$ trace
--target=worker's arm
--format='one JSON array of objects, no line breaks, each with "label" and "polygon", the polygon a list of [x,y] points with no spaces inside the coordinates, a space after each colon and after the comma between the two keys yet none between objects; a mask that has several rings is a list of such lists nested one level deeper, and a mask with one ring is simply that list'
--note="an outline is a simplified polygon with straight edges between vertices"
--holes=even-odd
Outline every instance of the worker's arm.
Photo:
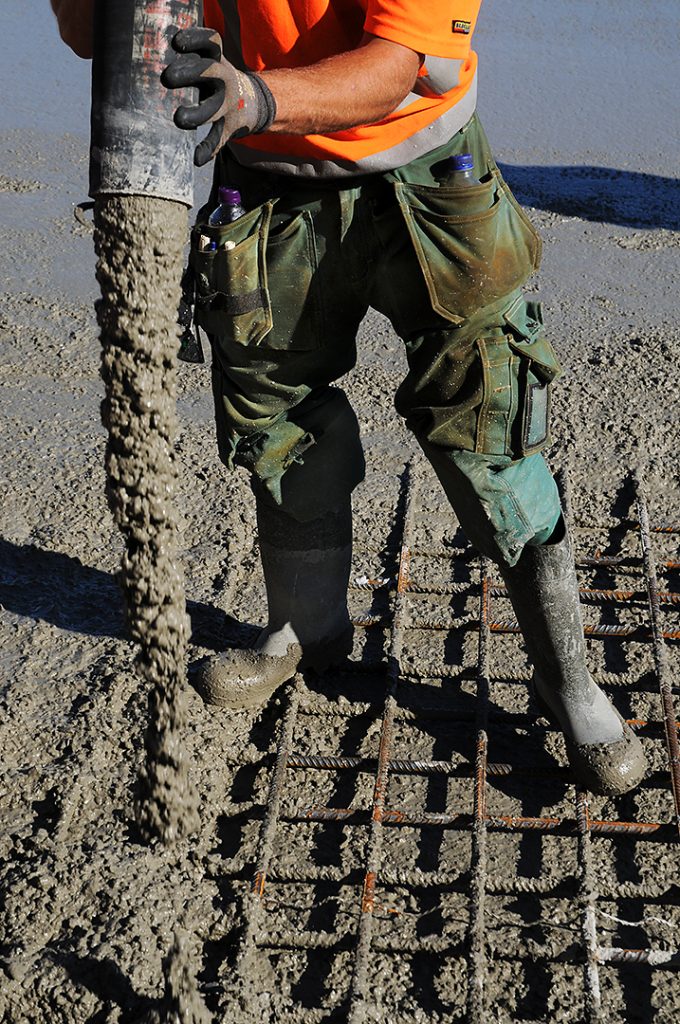
[{"label": "worker's arm", "polygon": [[51,0],[51,6],[56,16],[60,35],[62,39],[79,57],[87,59],[92,57],[93,47],[93,16],[94,0]]},{"label": "worker's arm", "polygon": [[262,72],[260,76],[272,92],[276,103],[276,117],[268,131],[296,134],[328,133],[377,122],[392,112],[412,89],[420,66],[420,56],[412,50],[394,42],[366,34],[358,48],[323,60],[313,65],[291,70],[284,69]]},{"label": "worker's arm", "polygon": [[266,71],[256,75],[243,74],[222,57],[220,36],[208,29],[193,28],[177,33],[172,43],[180,55],[163,72],[163,81],[170,89],[194,85],[199,86],[200,102],[196,107],[179,107],[175,119],[179,127],[190,129],[212,122],[213,126],[208,136],[197,148],[195,158],[199,165],[207,162],[228,139],[262,131],[302,134],[334,132],[379,121],[394,110],[413,87],[422,60],[419,54],[399,44],[366,34],[358,48],[323,60],[307,67]]}]

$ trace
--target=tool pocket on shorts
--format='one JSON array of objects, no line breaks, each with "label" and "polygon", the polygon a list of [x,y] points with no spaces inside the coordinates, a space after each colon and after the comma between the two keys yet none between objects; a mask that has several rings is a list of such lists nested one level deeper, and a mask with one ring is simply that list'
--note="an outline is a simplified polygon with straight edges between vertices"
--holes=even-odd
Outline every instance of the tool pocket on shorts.
[{"label": "tool pocket on shorts", "polygon": [[267,276],[273,327],[263,342],[268,349],[311,350],[323,347],[324,341],[322,300],[318,279],[318,258],[312,213],[305,209],[278,225],[273,224],[269,233],[266,251]]},{"label": "tool pocket on shorts", "polygon": [[480,354],[483,374],[482,399],[477,426],[476,451],[491,455],[506,455],[517,458],[534,454],[550,443],[550,426],[551,384],[562,372],[558,359],[544,332],[540,304],[520,297],[502,314],[508,330],[502,335],[477,339],[476,344]]},{"label": "tool pocket on shorts", "polygon": [[540,263],[541,245],[538,235],[500,175],[494,169],[476,186],[436,187],[395,182],[398,201],[435,311],[448,320],[457,324],[487,305],[503,297],[522,285]]},{"label": "tool pocket on shorts", "polygon": [[196,299],[195,320],[208,334],[242,345],[258,345],[272,328],[272,318],[267,286],[267,275],[265,253],[273,202],[267,202],[227,225],[216,227],[200,223],[192,229],[190,261],[196,276]]}]

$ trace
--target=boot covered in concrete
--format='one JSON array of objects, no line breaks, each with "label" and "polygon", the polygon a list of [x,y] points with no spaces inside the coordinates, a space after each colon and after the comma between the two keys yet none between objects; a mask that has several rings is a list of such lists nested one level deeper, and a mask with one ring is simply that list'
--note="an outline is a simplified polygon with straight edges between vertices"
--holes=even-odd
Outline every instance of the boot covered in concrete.
[{"label": "boot covered in concrete", "polygon": [[257,498],[258,527],[261,557],[268,603],[268,623],[259,636],[253,649],[229,651],[204,663],[194,684],[206,702],[231,710],[241,710],[261,705],[299,669],[311,668],[319,672],[341,661],[351,653],[353,634],[347,607],[347,590],[351,565],[351,507],[348,498],[344,508],[307,522],[300,522],[261,498]]},{"label": "boot covered in concrete", "polygon": [[500,568],[534,668],[534,693],[542,712],[564,733],[569,761],[576,779],[593,792],[609,795],[621,794],[635,787],[644,776],[646,765],[641,743],[592,679],[587,669],[577,580],[571,548],[564,523],[561,519],[549,544],[525,546],[516,566]]}]

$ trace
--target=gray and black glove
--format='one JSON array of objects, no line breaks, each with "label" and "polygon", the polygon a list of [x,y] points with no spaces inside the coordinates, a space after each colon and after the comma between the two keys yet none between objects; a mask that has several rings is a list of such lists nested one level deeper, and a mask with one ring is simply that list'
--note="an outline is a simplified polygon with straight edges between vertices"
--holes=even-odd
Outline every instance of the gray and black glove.
[{"label": "gray and black glove", "polygon": [[198,167],[206,164],[229,139],[262,132],[269,128],[276,116],[276,104],[271,92],[263,80],[255,74],[240,72],[223,57],[221,36],[210,28],[194,27],[176,32],[171,44],[179,54],[162,72],[161,81],[168,88],[199,87],[199,103],[195,106],[179,106],[174,116],[175,125],[183,129],[193,129],[212,122],[210,132],[197,146],[194,153],[194,162]]}]

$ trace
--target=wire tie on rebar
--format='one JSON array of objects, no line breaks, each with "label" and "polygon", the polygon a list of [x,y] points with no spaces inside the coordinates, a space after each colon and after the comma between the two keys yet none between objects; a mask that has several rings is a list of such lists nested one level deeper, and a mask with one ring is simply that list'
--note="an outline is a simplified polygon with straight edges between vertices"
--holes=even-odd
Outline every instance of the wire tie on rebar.
[{"label": "wire tie on rebar", "polygon": [[673,929],[678,930],[678,922],[674,922],[658,917],[649,917],[642,920],[633,921],[624,919],[600,910],[597,910],[598,915],[623,925],[634,927],[643,927],[651,923],[658,923]]}]

